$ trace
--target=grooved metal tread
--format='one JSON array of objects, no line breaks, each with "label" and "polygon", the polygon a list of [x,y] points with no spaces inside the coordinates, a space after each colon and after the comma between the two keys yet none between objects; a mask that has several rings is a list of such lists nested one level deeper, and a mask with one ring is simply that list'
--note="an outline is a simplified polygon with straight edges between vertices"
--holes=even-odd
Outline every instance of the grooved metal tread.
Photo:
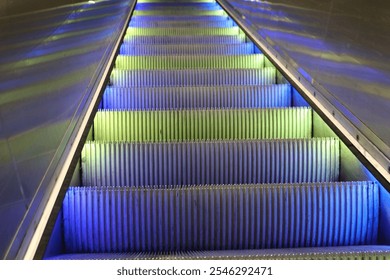
[{"label": "grooved metal tread", "polygon": [[94,139],[101,141],[120,141],[143,142],[170,141],[207,140],[217,139],[222,140],[257,139],[269,139],[312,138],[312,113],[311,109],[303,107],[294,108],[236,109],[184,110],[164,110],[154,111],[140,110],[136,111],[118,110],[101,110],[97,112],[94,121]]},{"label": "grooved metal tread", "polygon": [[372,246],[351,246],[329,247],[300,248],[280,249],[244,250],[187,251],[183,252],[150,253],[146,252],[124,253],[107,253],[79,254],[66,254],[53,257],[49,259],[56,260],[148,260],[237,260],[390,260],[390,246],[370,245]]},{"label": "grooved metal tread", "polygon": [[274,67],[265,67],[261,69],[190,69],[170,70],[125,70],[113,69],[110,80],[112,85],[124,87],[138,87],[147,86],[151,87],[164,86],[237,86],[260,85],[266,85],[275,84],[277,72]]},{"label": "grooved metal tread", "polygon": [[269,108],[290,107],[292,98],[291,89],[291,85],[287,84],[277,84],[273,85],[253,86],[241,86],[197,87],[112,87],[106,88],[103,96],[101,109],[145,110],[191,109],[210,109],[214,108],[218,109],[239,108]]},{"label": "grooved metal tread", "polygon": [[141,186],[164,185],[198,185],[221,184],[295,183],[300,182],[328,182],[337,181],[339,177],[339,140],[334,138],[315,138],[311,139],[238,141],[211,141],[140,143],[87,141],[82,151],[81,164],[83,172],[82,177],[83,184],[89,186]]},{"label": "grooved metal tread", "polygon": [[215,45],[211,44],[206,45],[202,44],[184,45],[186,44],[180,45],[165,44],[155,45],[135,45],[126,43],[121,46],[120,51],[120,55],[133,55],[142,56],[140,55],[154,56],[191,55],[210,55],[245,55],[254,54],[255,47],[253,43],[222,44]]}]

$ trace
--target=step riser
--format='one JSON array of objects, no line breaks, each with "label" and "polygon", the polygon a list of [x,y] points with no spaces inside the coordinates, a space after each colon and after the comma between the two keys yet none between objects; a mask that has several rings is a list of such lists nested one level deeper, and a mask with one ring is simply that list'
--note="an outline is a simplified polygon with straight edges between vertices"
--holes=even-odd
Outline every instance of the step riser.
[{"label": "step riser", "polygon": [[365,244],[374,244],[377,238],[378,218],[378,187],[370,183],[339,183],[335,184],[326,183],[304,186],[246,186],[192,187],[177,189],[158,189],[70,188],[64,201],[65,244],[68,252],[132,252],[136,251],[153,252],[165,252],[183,250],[217,250],[307,247],[330,246],[347,246]]},{"label": "step riser", "polygon": [[288,108],[286,109],[263,109],[241,110],[197,110],[143,111],[97,111],[94,122],[94,130],[95,140],[114,141],[148,142],[202,140],[232,140],[281,139],[312,138],[312,110],[307,108]]},{"label": "step riser", "polygon": [[312,140],[254,141],[232,142],[195,142],[173,143],[109,143],[87,142],[82,152],[82,183],[86,186],[136,186],[232,184],[283,183],[306,182],[329,182],[338,180],[339,172],[339,141],[335,139],[314,139]]},{"label": "step riser", "polygon": [[251,55],[247,55],[227,56],[223,55],[215,56],[206,56],[202,55],[196,56],[130,56],[118,55],[115,65],[118,70],[136,70],[140,69],[155,70],[188,69],[246,69],[263,68],[265,63],[264,55],[260,54],[253,54]]},{"label": "step riser", "polygon": [[263,69],[210,69],[206,70],[200,69],[178,70],[120,70],[114,69],[111,75],[111,82],[113,86],[130,87],[142,87],[146,86],[150,87],[165,86],[237,86],[260,85],[267,85],[274,84],[276,80],[276,68],[267,67]]},{"label": "step riser", "polygon": [[107,88],[103,96],[103,109],[147,110],[185,109],[199,109],[214,108],[218,109],[237,108],[266,108],[291,107],[291,86],[286,84],[284,85],[274,85],[258,87],[184,87],[140,88],[119,88],[111,87]]},{"label": "step riser", "polygon": [[196,56],[205,55],[246,55],[253,54],[255,51],[253,43],[246,43],[244,44],[220,45],[161,45],[153,46],[155,45],[143,46],[137,45],[123,44],[120,49],[120,55],[135,55],[139,56],[143,55],[152,56],[158,56],[167,55],[171,56],[180,55],[198,55]]},{"label": "step riser", "polygon": [[236,26],[232,20],[227,20],[201,21],[195,21],[197,20],[189,21],[179,21],[157,20],[144,20],[140,19],[138,20],[132,20],[129,25],[131,27],[155,28],[180,27],[193,27],[202,28],[200,27],[207,28],[226,28]]},{"label": "step riser", "polygon": [[149,45],[164,44],[193,44],[191,45],[198,44],[234,44],[245,43],[245,37],[244,33],[239,35],[229,36],[230,35],[212,36],[158,36],[126,35],[123,41],[127,44]]},{"label": "step riser", "polygon": [[129,27],[126,32],[126,36],[191,36],[189,35],[198,36],[218,36],[227,35],[231,36],[238,35],[243,33],[238,27],[222,28],[193,28],[195,27],[187,28],[181,28],[177,27],[173,28],[137,28]]}]

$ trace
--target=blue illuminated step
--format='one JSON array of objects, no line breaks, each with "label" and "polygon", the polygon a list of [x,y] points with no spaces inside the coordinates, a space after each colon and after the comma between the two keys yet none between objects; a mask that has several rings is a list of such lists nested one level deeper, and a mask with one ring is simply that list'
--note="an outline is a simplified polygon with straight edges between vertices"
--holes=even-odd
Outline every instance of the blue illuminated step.
[{"label": "blue illuminated step", "polygon": [[207,22],[216,21],[227,20],[231,20],[230,17],[223,15],[210,16],[202,15],[168,15],[165,16],[161,15],[132,15],[132,20],[141,21],[174,21],[181,22],[190,21]]},{"label": "blue illuminated step", "polygon": [[159,252],[155,253],[151,252],[119,253],[92,253],[66,254],[53,257],[48,259],[57,260],[147,260],[390,260],[390,246],[380,245],[362,245],[358,246],[346,246],[324,247],[297,248],[281,249],[233,250],[192,251],[181,251],[165,253]]},{"label": "blue illuminated step", "polygon": [[189,109],[209,109],[214,108],[218,109],[229,108],[266,108],[291,107],[291,85],[287,84],[279,84],[277,85],[251,86],[231,86],[209,87],[141,87],[137,88],[131,87],[108,87],[104,92],[101,109],[145,110]]},{"label": "blue illuminated step", "polygon": [[238,86],[261,85],[266,85],[275,84],[277,71],[274,67],[266,67],[262,69],[197,69],[175,70],[121,70],[115,69],[112,71],[110,79],[111,85],[121,87],[142,87],[146,86],[151,87],[167,86],[171,87],[178,86]]},{"label": "blue illuminated step", "polygon": [[226,28],[236,26],[236,24],[232,20],[228,20],[225,18],[219,19],[205,21],[195,20],[190,21],[158,20],[149,19],[147,20],[137,19],[131,20],[129,26],[132,27],[146,27],[144,28],[163,27],[201,27],[205,28],[210,27]]},{"label": "blue illuminated step", "polygon": [[204,10],[221,10],[221,8],[216,2],[212,3],[206,3],[184,2],[170,2],[172,3],[162,2],[159,3],[157,2],[153,3],[137,3],[135,9],[138,10],[156,10],[171,9],[169,10],[176,9],[178,10],[183,9]]},{"label": "blue illuminated step", "polygon": [[378,185],[373,182],[339,182],[335,183],[325,183],[258,185],[229,185],[139,188],[121,187],[71,187],[67,192],[63,205],[64,236],[66,251],[74,253],[147,252],[162,252],[204,250],[232,250],[255,249],[367,245],[376,244],[378,236],[379,212],[379,194]]},{"label": "blue illuminated step", "polygon": [[157,45],[142,45],[126,44],[127,43],[121,45],[120,52],[121,55],[135,55],[140,56],[145,55],[150,56],[173,55],[240,55],[251,54],[255,53],[255,47],[253,43],[227,44],[202,44],[184,45],[186,44],[178,45],[167,44],[165,45],[161,44]]},{"label": "blue illuminated step", "polygon": [[142,186],[165,185],[198,185],[221,184],[278,183],[309,182],[324,182],[337,181],[339,176],[339,140],[332,138],[316,139],[237,141],[212,141],[152,143],[104,142],[86,142],[82,152],[82,184],[86,186]]}]

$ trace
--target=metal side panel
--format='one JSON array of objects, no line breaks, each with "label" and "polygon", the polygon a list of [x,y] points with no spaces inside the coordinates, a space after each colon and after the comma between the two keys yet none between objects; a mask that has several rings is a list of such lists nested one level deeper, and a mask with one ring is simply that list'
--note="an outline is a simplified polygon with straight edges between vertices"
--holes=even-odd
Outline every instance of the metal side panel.
[{"label": "metal side panel", "polygon": [[390,60],[389,11],[390,4],[386,1],[376,1],[372,2],[343,0],[337,1],[326,0],[322,1],[305,0],[292,2],[288,0],[270,1],[252,0],[217,0],[222,6],[230,11],[234,19],[247,30],[249,34],[274,61],[281,70],[289,75],[292,83],[297,84],[307,98],[344,136],[357,150],[377,171],[383,177],[388,189],[390,184],[390,131],[389,127],[390,111]]},{"label": "metal side panel", "polygon": [[88,2],[0,19],[2,27],[1,31],[0,62],[0,119],[1,127],[0,140],[2,152],[1,165],[9,172],[1,172],[0,185],[0,224],[5,226],[0,227],[0,259],[32,258],[34,250],[30,245],[36,246],[45,227],[49,213],[44,211],[52,206],[63,182],[70,178],[69,173],[74,161],[76,150],[81,149],[79,142],[84,137],[83,131],[88,125],[104,84],[103,76],[107,74],[119,40],[124,35],[123,28],[127,25],[131,7],[134,2],[129,0]]}]

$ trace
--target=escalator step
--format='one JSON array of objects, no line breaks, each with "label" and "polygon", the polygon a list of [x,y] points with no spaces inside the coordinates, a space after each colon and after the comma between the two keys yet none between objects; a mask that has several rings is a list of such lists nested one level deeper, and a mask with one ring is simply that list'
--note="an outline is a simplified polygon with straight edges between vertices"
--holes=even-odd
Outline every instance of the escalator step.
[{"label": "escalator step", "polygon": [[123,70],[113,69],[111,76],[111,82],[113,86],[132,87],[141,87],[146,86],[150,87],[165,86],[232,86],[265,85],[274,84],[276,81],[276,69],[272,67],[266,67],[262,69],[197,69],[175,70]]},{"label": "escalator step", "polygon": [[348,246],[326,247],[299,248],[283,249],[240,250],[188,251],[179,252],[159,253],[138,252],[132,253],[118,253],[66,254],[49,258],[55,260],[390,260],[390,246],[370,245],[362,246]]},{"label": "escalator step", "polygon": [[238,25],[234,27],[224,28],[197,28],[191,27],[187,28],[185,27],[179,28],[181,27],[167,28],[139,28],[129,27],[126,32],[126,35],[133,36],[182,36],[180,35],[187,36],[221,36],[225,35],[233,36],[241,34],[245,34],[239,29]]},{"label": "escalator step", "polygon": [[136,27],[153,28],[157,27],[161,28],[172,27],[191,27],[202,28],[200,27],[207,28],[226,28],[236,26],[232,20],[226,20],[225,18],[217,20],[217,19],[213,20],[201,21],[197,20],[187,21],[161,20],[153,20],[152,18],[149,20],[141,20],[147,17],[138,17],[134,16],[134,19],[130,21],[129,27]]},{"label": "escalator step", "polygon": [[124,70],[161,70],[184,69],[235,69],[235,68],[244,69],[263,68],[265,61],[263,54],[252,54],[250,55],[235,55],[231,56],[225,55],[217,55],[211,56],[207,55],[185,56],[181,55],[161,56],[136,56],[118,55],[115,65],[117,69]]},{"label": "escalator step", "polygon": [[128,44],[152,45],[161,44],[175,44],[177,45],[184,44],[230,44],[245,43],[245,34],[240,34],[238,35],[231,35],[209,36],[158,36],[159,35],[154,36],[132,35],[126,35],[124,38],[124,42]]},{"label": "escalator step", "polygon": [[102,108],[107,109],[142,110],[166,110],[175,108],[178,109],[209,109],[214,108],[218,109],[237,108],[264,108],[291,107],[291,86],[288,84],[279,84],[277,85],[253,86],[240,86],[230,87],[226,86],[218,87],[158,87],[127,88],[109,87],[104,91]]},{"label": "escalator step", "polygon": [[190,186],[179,188],[157,188],[71,187],[66,194],[63,205],[64,236],[66,251],[83,253],[100,252],[161,252],[203,250],[230,250],[280,248],[367,245],[376,244],[379,215],[379,195],[378,186],[372,182],[339,182],[337,183],[318,183],[283,185]]},{"label": "escalator step", "polygon": [[156,10],[171,9],[169,10],[176,9],[184,9],[205,10],[220,10],[221,8],[216,2],[210,3],[205,3],[185,2],[163,2],[159,3],[137,3],[136,8],[138,10]]},{"label": "escalator step", "polygon": [[160,2],[169,3],[213,3],[216,1],[214,0],[163,0],[165,1],[157,0],[138,0],[137,3],[162,3]]},{"label": "escalator step", "polygon": [[182,110],[148,111],[99,110],[94,118],[94,139],[100,141],[158,142],[173,141],[220,140],[232,140],[281,139],[312,138],[312,113],[311,109],[303,107],[293,108],[258,109]]},{"label": "escalator step", "polygon": [[199,44],[197,45],[142,45],[123,44],[120,49],[120,55],[135,55],[139,56],[144,55],[150,56],[173,55],[244,55],[253,54],[255,48],[253,43],[244,43],[240,44],[210,45],[212,44],[204,45]]},{"label": "escalator step", "polygon": [[332,138],[315,138],[313,139],[287,140],[236,141],[220,141],[149,143],[107,142],[87,142],[83,148],[81,161],[82,171],[82,184],[86,186],[142,186],[165,185],[197,185],[222,184],[292,183],[337,181],[339,176],[339,140]]},{"label": "escalator step", "polygon": [[167,9],[169,10],[164,9],[154,10],[134,10],[133,15],[138,16],[147,15],[145,16],[151,15],[155,16],[156,15],[165,15],[170,16],[175,15],[186,16],[190,15],[205,16],[227,16],[226,12],[225,11],[221,9],[213,10],[202,10],[183,8],[182,9],[178,8],[177,10],[173,9]]},{"label": "escalator step", "polygon": [[144,22],[151,21],[174,21],[179,23],[186,22],[196,21],[199,22],[209,22],[225,20],[228,21],[232,19],[227,16],[223,16],[191,15],[183,15],[177,14],[179,15],[165,15],[167,16],[161,15],[132,15],[132,20],[139,21],[146,21]]}]

